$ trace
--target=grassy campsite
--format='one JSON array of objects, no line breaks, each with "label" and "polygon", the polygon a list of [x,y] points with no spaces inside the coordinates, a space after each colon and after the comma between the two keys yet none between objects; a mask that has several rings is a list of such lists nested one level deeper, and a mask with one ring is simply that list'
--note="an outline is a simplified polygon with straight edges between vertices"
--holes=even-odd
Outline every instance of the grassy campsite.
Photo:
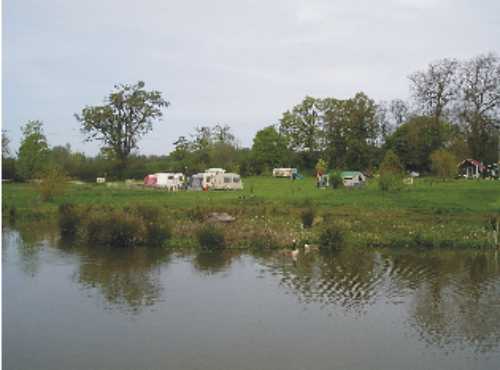
[{"label": "grassy campsite", "polygon": [[328,224],[334,223],[345,244],[363,247],[379,246],[426,247],[482,247],[492,244],[491,221],[500,210],[500,200],[497,181],[458,180],[442,181],[432,178],[421,178],[397,192],[380,192],[377,179],[371,179],[361,188],[318,189],[312,176],[297,181],[260,176],[243,178],[245,189],[241,191],[171,192],[143,187],[137,183],[118,182],[105,184],[73,183],[66,187],[64,193],[49,201],[41,200],[39,185],[32,183],[14,184],[3,184],[3,212],[11,221],[20,222],[57,222],[61,206],[71,204],[89,217],[103,211],[122,210],[126,213],[137,207],[156,209],[159,224],[168,226],[168,245],[180,247],[197,245],[196,233],[207,224],[206,217],[214,212],[224,212],[234,217],[234,222],[215,226],[228,247],[239,248],[253,247],[286,248],[298,243],[319,243],[323,231]]}]

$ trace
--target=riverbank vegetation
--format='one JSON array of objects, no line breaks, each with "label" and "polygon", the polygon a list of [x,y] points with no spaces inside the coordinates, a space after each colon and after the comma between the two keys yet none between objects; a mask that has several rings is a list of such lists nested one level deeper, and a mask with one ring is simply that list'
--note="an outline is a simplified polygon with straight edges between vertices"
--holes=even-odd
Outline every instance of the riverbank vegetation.
[{"label": "riverbank vegetation", "polygon": [[[481,247],[492,246],[491,217],[500,214],[500,201],[498,185],[495,181],[470,181],[465,180],[437,181],[432,178],[416,180],[413,185],[407,185],[398,192],[381,192],[377,180],[372,178],[364,188],[317,189],[312,178],[294,181],[260,176],[244,179],[245,189],[240,192],[168,192],[144,188],[138,185],[121,183],[104,185],[88,184],[70,184],[65,194],[57,196],[51,201],[43,201],[35,184],[5,184],[3,188],[3,215],[8,219],[10,214],[18,222],[33,222],[37,220],[58,220],[61,210],[69,205],[96,221],[90,225],[109,225],[109,229],[120,230],[115,221],[119,220],[135,225],[143,236],[140,244],[148,244],[144,228],[145,220],[156,227],[168,225],[167,235],[160,244],[180,246],[198,245],[198,232],[206,225],[208,216],[213,212],[225,212],[236,218],[234,222],[217,224],[217,229],[223,231],[225,244],[228,248],[265,246],[269,248],[299,246],[305,243],[320,243],[320,236],[325,227],[332,223],[340,230],[343,241],[347,244],[359,246],[396,246]],[[135,215],[143,221],[131,220],[129,215]],[[79,228],[83,230],[90,224],[85,223]],[[112,221],[102,219],[108,216]],[[72,218],[70,211],[66,217]]]}]

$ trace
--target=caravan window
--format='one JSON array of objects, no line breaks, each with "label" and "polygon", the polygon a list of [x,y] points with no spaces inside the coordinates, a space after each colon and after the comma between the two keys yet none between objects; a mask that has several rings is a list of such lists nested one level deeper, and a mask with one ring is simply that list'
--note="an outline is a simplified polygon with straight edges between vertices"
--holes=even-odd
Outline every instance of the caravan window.
[{"label": "caravan window", "polygon": [[231,177],[229,176],[224,176],[224,183],[231,183]]},{"label": "caravan window", "polygon": [[174,176],[170,175],[172,176],[168,176],[168,180],[173,180],[174,178]]},{"label": "caravan window", "polygon": [[240,181],[240,177],[239,176],[235,176],[233,179],[234,184],[235,183],[239,183]]}]

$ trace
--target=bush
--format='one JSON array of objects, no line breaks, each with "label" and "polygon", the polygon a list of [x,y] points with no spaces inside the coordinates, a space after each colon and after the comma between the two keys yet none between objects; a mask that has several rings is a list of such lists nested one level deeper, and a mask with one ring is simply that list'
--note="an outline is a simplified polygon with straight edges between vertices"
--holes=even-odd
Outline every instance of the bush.
[{"label": "bush", "polygon": [[141,222],[140,218],[128,212],[115,210],[116,211],[106,212],[99,211],[91,215],[86,227],[87,240],[91,243],[121,247],[127,247],[143,243],[146,239],[146,229],[143,222]]},{"label": "bush", "polygon": [[80,225],[81,217],[76,208],[73,204],[68,203],[64,203],[59,206],[59,227],[62,238],[72,238],[76,236],[78,229]]},{"label": "bush", "polygon": [[203,249],[210,250],[221,250],[225,248],[225,239],[223,231],[214,225],[210,224],[205,224],[202,228],[198,230],[196,234],[198,242]]},{"label": "bush", "polygon": [[171,227],[167,224],[163,224],[159,222],[146,223],[146,238],[145,243],[149,246],[162,246],[165,242],[171,238],[172,234]]},{"label": "bush", "polygon": [[49,201],[53,199],[57,196],[63,195],[65,193],[67,186],[67,178],[63,170],[56,167],[52,167],[43,172],[40,177],[40,181],[37,189],[40,194],[43,201]]},{"label": "bush", "polygon": [[444,149],[434,151],[431,155],[432,167],[433,174],[439,177],[443,180],[452,178],[457,175],[457,164],[458,162],[455,156],[450,152]]},{"label": "bush", "polygon": [[380,177],[378,182],[380,190],[385,191],[398,191],[402,189],[403,185],[403,169],[398,156],[391,150],[388,150],[385,155],[384,159],[380,167]]},{"label": "bush", "polygon": [[337,250],[342,246],[344,239],[343,231],[336,223],[330,223],[324,227],[319,236],[319,246],[320,250],[325,251],[333,251]]},{"label": "bush", "polygon": [[384,173],[380,175],[378,183],[379,187],[380,190],[385,191],[398,191],[402,189],[403,188],[403,184],[402,177],[399,175],[395,174],[388,172],[390,173]]},{"label": "bush", "polygon": [[315,211],[312,207],[308,207],[301,212],[301,218],[304,228],[308,228],[312,227],[314,220],[315,215]]},{"label": "bush", "polygon": [[331,174],[330,178],[330,182],[333,189],[335,189],[343,187],[343,180],[341,175],[340,172],[335,172]]}]

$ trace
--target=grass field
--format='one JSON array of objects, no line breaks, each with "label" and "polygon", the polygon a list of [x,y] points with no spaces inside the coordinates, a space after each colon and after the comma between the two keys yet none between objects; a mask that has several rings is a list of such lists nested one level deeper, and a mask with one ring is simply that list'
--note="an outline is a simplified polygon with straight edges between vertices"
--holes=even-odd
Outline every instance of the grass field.
[{"label": "grass field", "polygon": [[[345,229],[349,242],[366,245],[395,245],[482,246],[490,243],[488,221],[491,216],[500,214],[500,182],[459,180],[446,182],[429,179],[419,179],[412,185],[396,193],[380,192],[374,179],[361,189],[317,189],[313,178],[294,181],[267,177],[253,177],[244,179],[245,190],[234,192],[170,192],[120,184],[97,185],[93,184],[70,185],[65,194],[49,202],[43,202],[33,184],[4,184],[2,193],[3,211],[8,214],[13,207],[18,219],[57,219],[57,205],[68,202],[79,205],[103,205],[117,207],[140,205],[153,205],[168,209],[179,235],[188,236],[196,226],[192,216],[194,212],[225,211],[237,216],[238,222],[226,228],[234,240],[257,230],[267,230],[280,240],[307,240],[314,239],[316,231],[326,218],[333,219]],[[306,208],[313,208],[316,215],[314,228],[305,230],[301,227],[300,212]]]}]

